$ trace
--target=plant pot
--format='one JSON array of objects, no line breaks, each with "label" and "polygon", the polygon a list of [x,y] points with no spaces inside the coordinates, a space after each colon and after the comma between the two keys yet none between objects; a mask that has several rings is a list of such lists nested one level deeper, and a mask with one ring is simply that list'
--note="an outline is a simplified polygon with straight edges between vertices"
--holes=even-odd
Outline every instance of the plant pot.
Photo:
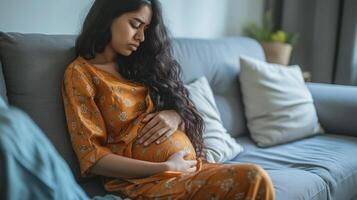
[{"label": "plant pot", "polygon": [[283,65],[288,65],[289,63],[292,50],[292,45],[284,43],[276,42],[261,42],[261,44],[264,50],[266,56],[267,62],[271,63],[275,63]]}]

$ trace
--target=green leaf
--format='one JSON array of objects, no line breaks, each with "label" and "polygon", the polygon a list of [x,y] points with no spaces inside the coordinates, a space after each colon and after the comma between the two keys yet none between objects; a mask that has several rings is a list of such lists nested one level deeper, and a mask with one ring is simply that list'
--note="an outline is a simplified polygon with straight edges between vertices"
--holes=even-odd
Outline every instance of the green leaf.
[{"label": "green leaf", "polygon": [[[249,37],[253,38],[260,42],[269,42],[274,40],[272,39],[277,37],[272,37],[274,33],[273,26],[272,14],[271,10],[269,10],[264,14],[263,19],[262,27],[258,27],[256,23],[252,22],[247,25],[243,30],[243,35]],[[279,40],[279,41],[288,43],[292,45],[296,44],[299,38],[299,34],[297,33],[287,33],[283,31],[286,35],[286,40]]]}]

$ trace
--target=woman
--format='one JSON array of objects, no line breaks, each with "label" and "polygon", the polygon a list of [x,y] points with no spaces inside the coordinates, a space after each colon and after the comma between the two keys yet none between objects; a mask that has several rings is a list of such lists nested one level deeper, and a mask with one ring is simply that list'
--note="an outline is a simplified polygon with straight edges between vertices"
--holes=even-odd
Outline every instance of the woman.
[{"label": "woman", "polygon": [[255,165],[233,165],[211,164],[204,161],[203,141],[202,136],[204,122],[188,97],[188,93],[180,79],[181,70],[179,64],[172,58],[170,41],[162,17],[159,2],[155,0],[96,0],[85,19],[82,31],[76,42],[76,51],[78,56],[68,67],[65,73],[62,91],[68,125],[73,147],[79,160],[82,176],[100,175],[105,177],[105,188],[108,192],[121,194],[134,199],[194,199],[275,199],[271,181],[263,169]]}]

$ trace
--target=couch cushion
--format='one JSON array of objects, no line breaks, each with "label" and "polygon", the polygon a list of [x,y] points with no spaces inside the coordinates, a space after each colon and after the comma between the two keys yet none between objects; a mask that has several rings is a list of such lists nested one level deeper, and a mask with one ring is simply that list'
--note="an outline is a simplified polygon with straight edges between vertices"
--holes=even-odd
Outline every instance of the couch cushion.
[{"label": "couch cushion", "polygon": [[8,101],[6,93],[6,87],[4,77],[3,75],[2,64],[0,60],[0,97],[2,97],[2,98],[5,102],[9,102]]},{"label": "couch cushion", "polygon": [[237,139],[243,146],[245,150],[230,162],[248,162],[258,164],[267,170],[271,177],[277,194],[277,199],[350,199],[357,194],[357,160],[353,159],[357,151],[357,137],[343,136],[328,134],[308,138],[290,143],[267,148],[259,148],[247,137],[241,137]]},{"label": "couch cushion", "polygon": [[202,77],[189,84],[185,85],[189,92],[190,97],[203,118],[204,124],[204,131],[203,135],[204,147],[206,154],[207,161],[211,162],[211,163],[228,161],[237,156],[244,149],[236,141],[227,131],[222,124],[221,116],[219,115],[215,100],[210,85],[205,77]]},{"label": "couch cushion", "polygon": [[320,133],[321,131],[312,97],[304,82],[302,73],[300,67],[296,65],[291,66],[287,66],[259,61],[250,57],[242,56],[240,59],[241,68],[239,76],[247,122],[251,137],[260,147],[266,147],[275,145],[285,143]]},{"label": "couch cushion", "polygon": [[60,35],[54,36],[38,34],[0,33],[0,53],[3,66],[3,71],[6,78],[8,98],[10,104],[20,108],[30,115],[31,117],[48,136],[62,156],[66,159],[72,169],[78,177],[78,168],[76,165],[76,159],[71,148],[65,120],[61,94],[60,91],[62,78],[66,67],[74,57],[74,37]]},{"label": "couch cushion", "polygon": [[267,170],[268,173],[272,180],[274,187],[276,195],[276,200],[325,200],[329,199],[326,185],[320,177],[314,174],[298,169],[286,169],[284,170]]},{"label": "couch cushion", "polygon": [[208,40],[204,39],[176,39],[174,42],[174,53],[175,57],[181,65],[183,69],[183,79],[185,83],[188,83],[203,76],[207,78],[212,88],[218,108],[222,117],[222,121],[224,126],[231,135],[236,136],[245,134],[248,132],[243,111],[242,100],[240,92],[240,85],[237,79],[239,68],[239,55],[246,55],[260,60],[264,60],[264,53],[259,43],[251,39],[237,37],[239,38],[212,39]]}]

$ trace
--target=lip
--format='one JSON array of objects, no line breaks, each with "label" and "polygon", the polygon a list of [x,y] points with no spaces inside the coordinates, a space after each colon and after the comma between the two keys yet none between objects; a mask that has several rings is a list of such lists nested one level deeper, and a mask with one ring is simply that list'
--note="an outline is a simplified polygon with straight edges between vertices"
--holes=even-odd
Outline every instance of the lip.
[{"label": "lip", "polygon": [[129,46],[134,50],[138,50],[136,49],[140,46],[139,45],[133,44],[129,44]]}]

